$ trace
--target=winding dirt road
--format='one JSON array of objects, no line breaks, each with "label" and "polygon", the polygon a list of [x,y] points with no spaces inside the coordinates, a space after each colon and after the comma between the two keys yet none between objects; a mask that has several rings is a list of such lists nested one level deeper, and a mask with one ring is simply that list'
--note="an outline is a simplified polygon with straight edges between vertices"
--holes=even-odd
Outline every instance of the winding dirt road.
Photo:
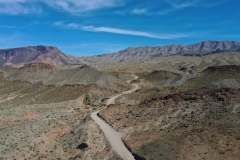
[{"label": "winding dirt road", "polygon": [[[125,160],[134,160],[134,158],[130,151],[127,149],[122,140],[123,135],[114,129],[102,119],[98,116],[98,113],[102,110],[108,108],[106,107],[102,109],[91,113],[91,118],[97,123],[104,133],[105,136],[108,140],[113,150],[121,157]],[[140,87],[136,84],[132,84],[133,86],[133,88],[120,94],[114,96],[108,99],[106,103],[107,106],[111,104],[114,104],[116,99],[121,96],[125,94],[129,94],[134,92]],[[134,79],[126,82],[130,83],[132,81],[137,79],[139,77],[134,75],[133,74]]]}]

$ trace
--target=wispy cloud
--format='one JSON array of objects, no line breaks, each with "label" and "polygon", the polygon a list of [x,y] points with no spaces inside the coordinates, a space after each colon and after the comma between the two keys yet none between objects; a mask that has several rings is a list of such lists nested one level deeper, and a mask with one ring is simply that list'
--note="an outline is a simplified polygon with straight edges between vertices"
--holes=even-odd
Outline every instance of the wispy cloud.
[{"label": "wispy cloud", "polygon": [[119,34],[128,35],[139,36],[152,38],[163,39],[167,39],[171,37],[166,36],[162,36],[146,32],[141,31],[129,30],[121,29],[117,28],[103,27],[86,26],[84,26],[83,25],[82,30],[93,32],[103,32]]},{"label": "wispy cloud", "polygon": [[1,25],[0,25],[0,28],[4,28],[13,29],[19,28],[15,26]]},{"label": "wispy cloud", "polygon": [[161,10],[156,13],[159,15],[165,15],[175,11],[187,8],[194,7],[214,7],[214,6],[222,4],[226,2],[228,0],[222,0],[221,2],[217,2],[214,0],[165,0],[165,4],[166,2],[169,6],[170,7]]},{"label": "wispy cloud", "polygon": [[42,12],[42,9],[36,4],[32,2],[30,2],[26,0],[0,0],[0,13],[3,14],[13,15],[24,14],[33,14],[37,13],[37,14]]},{"label": "wispy cloud", "polygon": [[133,9],[131,13],[133,14],[140,15],[144,15],[148,14],[148,12],[146,8],[136,8],[134,9]]},{"label": "wispy cloud", "polygon": [[180,9],[190,7],[198,6],[199,2],[201,2],[201,0],[167,0],[166,2],[171,6],[176,9]]},{"label": "wispy cloud", "polygon": [[[145,1],[134,3],[135,0],[94,0],[0,0],[0,14],[16,15],[21,14],[38,14],[42,13],[43,8],[42,4],[50,6],[52,8],[75,15],[86,15],[90,14],[94,11],[113,8],[115,7],[119,9],[112,12],[123,14],[129,13],[139,15],[162,15],[167,14],[171,12],[189,7],[206,6],[213,6],[219,4],[220,2],[213,2],[213,0],[157,0],[156,4],[149,1],[145,2]],[[133,4],[135,5],[131,8],[127,8]],[[126,7],[120,7],[124,5]],[[221,2],[226,0],[222,0]]]},{"label": "wispy cloud", "polygon": [[66,24],[62,21],[57,21],[52,24],[55,26],[64,28],[73,29],[77,29],[81,28],[79,24],[74,23],[70,23]]},{"label": "wispy cloud", "polygon": [[141,2],[135,5],[133,9],[129,10],[127,11],[129,12],[123,11],[118,11],[115,13],[127,14],[127,13],[139,15],[151,15],[149,16],[156,15],[166,15],[170,13],[188,8],[197,7],[214,7],[214,6],[222,4],[228,0],[222,0],[221,2],[217,2],[213,0],[160,0],[159,1],[156,5],[149,1],[150,2]]},{"label": "wispy cloud", "polygon": [[103,27],[96,27],[91,25],[89,26],[83,26],[73,23],[66,24],[58,22],[55,22],[54,25],[56,26],[65,28],[70,29],[77,29],[90,32],[101,32],[117,34],[127,35],[138,36],[151,38],[160,39],[174,39],[188,37],[191,35],[189,34],[157,34],[143,31],[129,30],[117,28],[107,27],[101,26]]},{"label": "wispy cloud", "polygon": [[[135,4],[133,7],[134,8],[119,10],[115,11],[115,13],[122,15],[130,14],[141,15],[150,15],[148,16],[157,15],[166,15],[172,12],[183,9],[191,7],[197,7],[201,4],[208,4],[202,2],[204,1],[206,2],[207,0],[157,0],[157,2],[156,3],[152,3],[151,1],[140,2]],[[212,0],[209,0],[210,1]]]},{"label": "wispy cloud", "polygon": [[79,27],[79,25],[74,23],[70,23],[66,26],[69,28],[78,29]]},{"label": "wispy cloud", "polygon": [[60,10],[68,12],[74,14],[80,14],[100,9],[109,8],[117,6],[123,3],[117,0],[60,0],[56,1],[50,0],[43,0],[43,2],[54,8],[60,9]]},{"label": "wispy cloud", "polygon": [[123,4],[123,1],[115,0],[31,0],[33,1],[27,0],[0,0],[0,13],[5,14],[11,15],[26,14],[41,13],[42,11],[41,4],[45,4],[53,8],[57,9],[61,11],[66,12],[73,14],[84,14],[93,11],[101,9],[103,9],[115,7],[120,5]]},{"label": "wispy cloud", "polygon": [[64,25],[63,21],[56,21],[56,23],[55,21],[53,25],[57,26],[61,26]]},{"label": "wispy cloud", "polygon": [[172,12],[183,9],[191,7],[197,7],[202,0],[165,0],[165,3],[168,4],[168,7],[164,8],[160,10],[155,13],[157,15],[166,15]]}]

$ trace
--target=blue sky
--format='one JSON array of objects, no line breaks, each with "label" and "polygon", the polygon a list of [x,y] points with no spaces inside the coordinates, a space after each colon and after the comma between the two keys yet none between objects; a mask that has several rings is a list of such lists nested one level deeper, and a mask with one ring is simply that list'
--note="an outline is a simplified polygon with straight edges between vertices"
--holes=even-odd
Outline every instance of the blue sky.
[{"label": "blue sky", "polygon": [[213,0],[154,0],[150,1],[136,0],[0,0],[0,48],[9,48],[25,46],[39,45],[56,46],[65,53],[76,56],[84,56],[115,52],[128,47],[149,46],[158,46],[176,44],[191,44],[202,41],[209,40],[227,40],[240,41],[240,13],[239,8],[240,4],[240,0],[223,0],[219,1]]}]

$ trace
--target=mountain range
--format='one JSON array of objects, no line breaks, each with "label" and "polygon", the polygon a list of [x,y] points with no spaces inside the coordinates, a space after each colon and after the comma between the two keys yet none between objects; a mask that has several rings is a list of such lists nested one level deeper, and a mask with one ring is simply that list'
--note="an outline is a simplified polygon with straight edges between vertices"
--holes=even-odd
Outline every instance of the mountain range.
[{"label": "mountain range", "polygon": [[147,47],[128,48],[115,53],[99,55],[95,56],[83,57],[78,57],[68,56],[61,52],[58,48],[51,46],[36,46],[17,48],[0,50],[0,67],[21,67],[26,64],[33,63],[46,63],[50,64],[54,66],[65,65],[69,65],[87,63],[87,64],[91,63],[102,62],[126,62],[136,60],[143,60],[152,59],[158,57],[163,57],[176,55],[189,56],[202,56],[210,54],[214,54],[224,52],[240,52],[240,43],[233,41],[205,41],[199,43],[185,46],[183,45],[173,45],[165,46]]},{"label": "mountain range", "polygon": [[128,48],[112,54],[107,54],[96,56],[91,57],[87,57],[86,60],[93,61],[114,62],[120,62],[136,60],[143,60],[150,59],[158,57],[163,57],[176,55],[191,56],[200,56],[224,52],[239,52],[240,50],[240,44],[239,42],[231,41],[206,41],[186,46],[182,45],[158,46],[156,47],[147,47]]}]

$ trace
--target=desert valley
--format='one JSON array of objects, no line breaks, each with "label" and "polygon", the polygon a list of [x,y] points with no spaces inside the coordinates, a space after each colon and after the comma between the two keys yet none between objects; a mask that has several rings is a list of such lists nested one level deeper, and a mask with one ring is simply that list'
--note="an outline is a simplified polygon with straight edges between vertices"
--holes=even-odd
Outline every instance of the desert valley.
[{"label": "desert valley", "polygon": [[207,159],[216,160],[239,160],[240,154],[240,43],[233,41],[206,41],[195,44],[129,48],[113,53],[96,56],[80,57],[69,56],[61,52],[57,47],[47,46],[35,46],[0,50],[0,160],[50,159],[89,160],[120,160],[124,159],[147,160],[193,160]]}]

